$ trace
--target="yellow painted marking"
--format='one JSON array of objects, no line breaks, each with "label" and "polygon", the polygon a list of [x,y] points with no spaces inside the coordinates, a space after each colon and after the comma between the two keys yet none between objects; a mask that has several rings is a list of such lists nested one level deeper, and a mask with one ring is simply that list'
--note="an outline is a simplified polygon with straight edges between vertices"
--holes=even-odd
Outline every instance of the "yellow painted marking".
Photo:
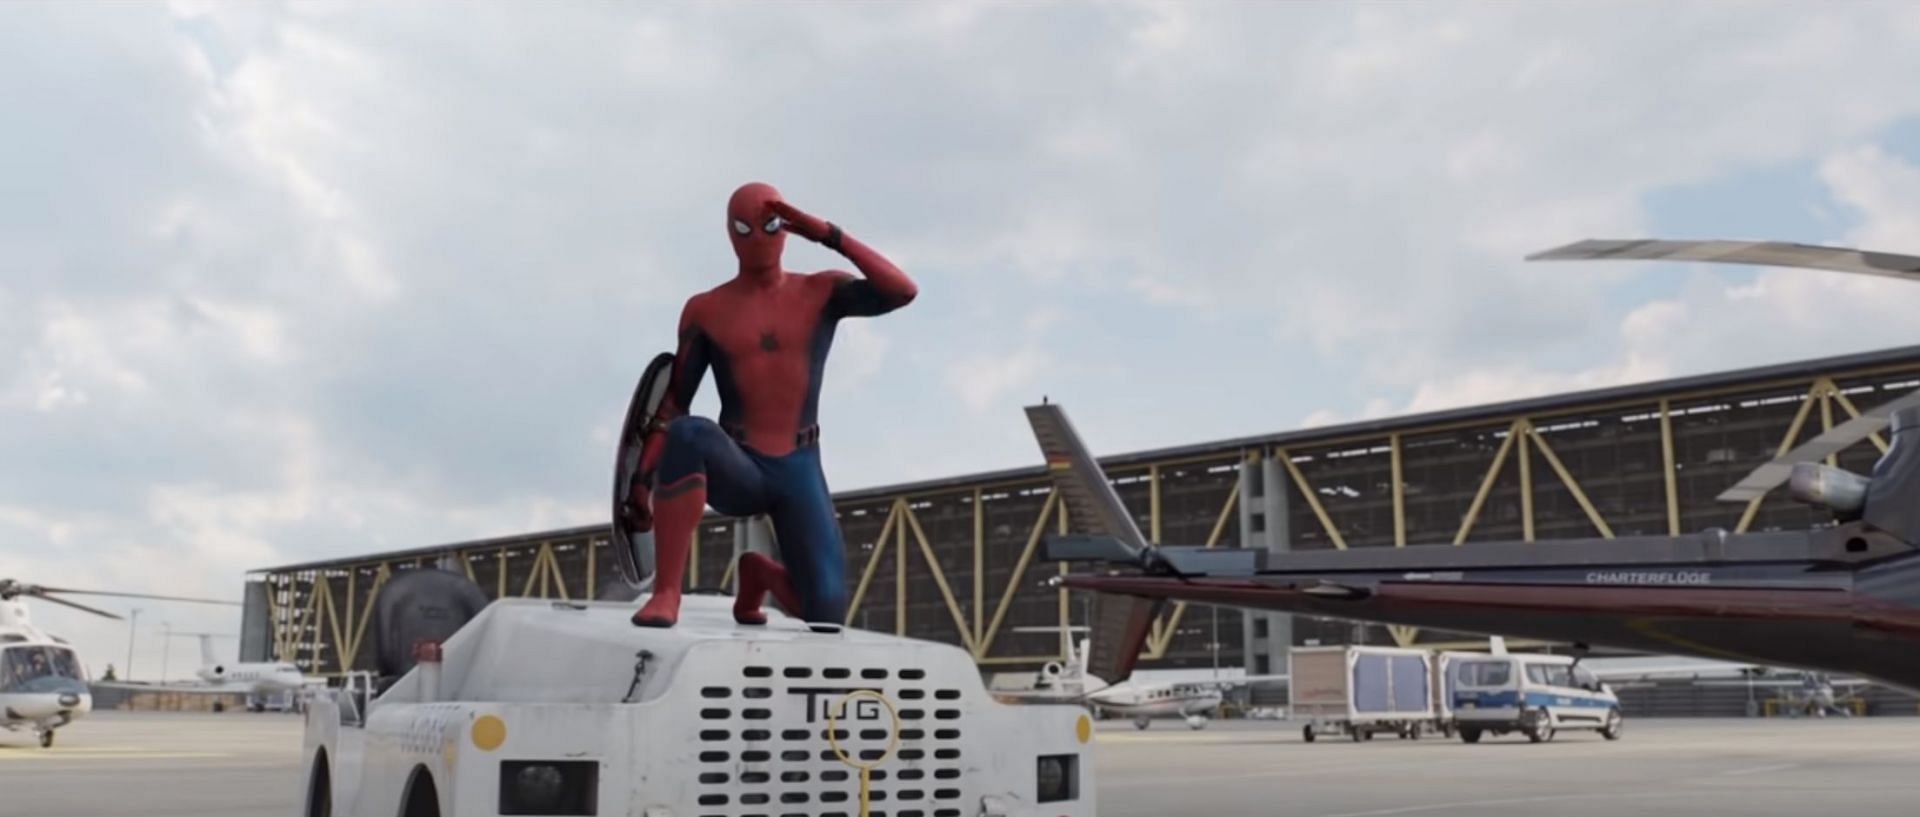
[{"label": "yellow painted marking", "polygon": [[[894,753],[900,742],[902,723],[894,704],[882,693],[872,690],[855,690],[840,698],[836,705],[828,708],[828,739],[833,752],[842,763],[858,770],[860,775],[859,812],[860,817],[868,817],[870,798],[870,772],[882,764]],[[875,698],[888,712],[892,725],[889,744],[881,756],[869,763],[864,763],[854,760],[839,744],[837,734],[837,719],[836,710],[844,711],[847,704],[859,697]]]},{"label": "yellow painted marking", "polygon": [[482,715],[474,721],[471,731],[474,745],[484,751],[493,751],[504,743],[507,733],[506,725],[499,717],[492,715]]},{"label": "yellow painted marking", "polygon": [[1087,743],[1091,740],[1093,728],[1091,720],[1088,715],[1082,714],[1078,719],[1076,725],[1076,735],[1078,740],[1082,745]]}]

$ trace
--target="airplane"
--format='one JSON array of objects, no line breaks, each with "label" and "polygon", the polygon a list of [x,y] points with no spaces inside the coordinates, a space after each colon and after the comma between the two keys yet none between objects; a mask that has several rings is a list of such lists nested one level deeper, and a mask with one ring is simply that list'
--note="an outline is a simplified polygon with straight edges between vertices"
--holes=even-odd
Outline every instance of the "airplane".
[{"label": "airplane", "polygon": [[[1067,662],[1047,662],[1037,674],[1030,690],[995,692],[996,697],[1011,703],[1052,703],[1073,702],[1085,705],[1097,715],[1113,715],[1131,720],[1137,729],[1147,729],[1156,718],[1181,718],[1192,730],[1204,729],[1225,699],[1228,690],[1263,682],[1284,682],[1285,675],[1157,682],[1127,680],[1111,684],[1086,672],[1087,642],[1069,640]],[[1055,632],[1058,627],[1015,628],[1015,632]],[[1062,632],[1087,632],[1087,627],[1068,627]]]},{"label": "airplane", "polygon": [[[177,637],[198,637],[202,664],[193,672],[199,683],[174,684],[158,683],[108,682],[99,685],[141,691],[159,691],[201,694],[240,694],[246,696],[248,711],[264,711],[267,699],[284,693],[295,692],[308,686],[323,684],[324,680],[307,678],[294,663],[282,662],[222,662],[216,656],[210,633],[172,633]],[[215,712],[224,708],[216,703]]]},{"label": "airplane", "polygon": [[68,642],[37,627],[30,619],[25,599],[35,598],[119,621],[122,616],[62,598],[66,595],[85,595],[214,604],[233,604],[216,600],[145,594],[79,590],[28,584],[0,577],[0,727],[10,732],[31,728],[42,748],[52,747],[56,731],[91,712],[92,698],[83,662]]},{"label": "airplane", "polygon": [[[1087,672],[1112,683],[1129,677],[1151,625],[1167,602],[1174,600],[1493,635],[1498,634],[1636,651],[1849,674],[1920,691],[1920,396],[1917,391],[1841,424],[1758,469],[1721,498],[1748,501],[1786,482],[1794,499],[1833,512],[1834,525],[1810,530],[1738,534],[1715,529],[1684,536],[1655,536],[1280,553],[1246,549],[1155,546],[1149,543],[1056,402],[1026,408],[1055,487],[1082,533],[1048,538],[1046,559],[1120,568],[1055,577],[1052,582],[1106,596],[1093,613],[1094,642]],[[1532,258],[1659,258],[1794,265],[1920,280],[1920,258],[1769,242],[1588,242],[1538,254]],[[1891,425],[1891,446],[1868,478],[1817,462]]]}]

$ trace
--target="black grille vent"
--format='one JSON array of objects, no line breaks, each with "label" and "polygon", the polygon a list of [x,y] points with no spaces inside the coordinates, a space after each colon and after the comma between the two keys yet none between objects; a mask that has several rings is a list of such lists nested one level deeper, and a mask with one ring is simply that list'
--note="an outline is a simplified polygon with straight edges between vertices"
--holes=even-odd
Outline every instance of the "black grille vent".
[{"label": "black grille vent", "polygon": [[923,669],[775,664],[744,667],[738,686],[702,686],[699,698],[713,702],[699,711],[710,726],[699,733],[707,751],[699,753],[697,817],[855,817],[859,774],[838,759],[828,739],[836,737],[849,755],[868,762],[878,758],[892,736],[884,711],[840,713],[838,730],[829,736],[826,708],[853,689],[873,689],[893,700],[901,719],[900,743],[893,756],[870,774],[870,817],[963,817],[965,774],[959,762],[963,723],[962,690],[935,686]]}]

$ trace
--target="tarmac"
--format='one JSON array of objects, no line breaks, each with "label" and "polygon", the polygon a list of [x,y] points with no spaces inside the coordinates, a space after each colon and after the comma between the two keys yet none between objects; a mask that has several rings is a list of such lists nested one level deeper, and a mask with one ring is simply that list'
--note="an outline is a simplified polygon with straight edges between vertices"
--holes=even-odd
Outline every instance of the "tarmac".
[{"label": "tarmac", "polygon": [[[1296,723],[1259,721],[1216,722],[1199,732],[1174,721],[1159,721],[1142,733],[1119,721],[1102,724],[1095,741],[1099,814],[1120,817],[1181,814],[1259,817],[1616,817],[1620,815],[1667,815],[1907,817],[1920,797],[1920,718],[1879,718],[1852,720],[1629,720],[1625,738],[1611,743],[1589,733],[1562,733],[1552,742],[1534,745],[1519,737],[1489,738],[1474,746],[1431,736],[1416,742],[1384,737],[1363,743],[1327,738],[1303,744]],[[102,712],[60,731],[55,748],[38,750],[29,734],[0,732],[0,814],[42,817],[278,817],[298,814],[300,717],[280,714],[197,714]]]}]

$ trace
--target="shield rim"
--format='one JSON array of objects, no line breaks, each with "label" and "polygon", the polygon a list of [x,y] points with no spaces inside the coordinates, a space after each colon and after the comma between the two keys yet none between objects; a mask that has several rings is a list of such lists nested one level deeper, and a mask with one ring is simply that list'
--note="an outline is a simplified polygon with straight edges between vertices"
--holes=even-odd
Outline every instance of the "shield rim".
[{"label": "shield rim", "polygon": [[644,574],[637,555],[642,547],[650,546],[651,531],[631,531],[622,512],[634,481],[638,477],[639,459],[643,450],[645,426],[658,410],[666,395],[675,354],[663,352],[654,357],[636,383],[616,445],[612,503],[612,549],[617,570],[630,585],[643,586],[651,576]]}]

